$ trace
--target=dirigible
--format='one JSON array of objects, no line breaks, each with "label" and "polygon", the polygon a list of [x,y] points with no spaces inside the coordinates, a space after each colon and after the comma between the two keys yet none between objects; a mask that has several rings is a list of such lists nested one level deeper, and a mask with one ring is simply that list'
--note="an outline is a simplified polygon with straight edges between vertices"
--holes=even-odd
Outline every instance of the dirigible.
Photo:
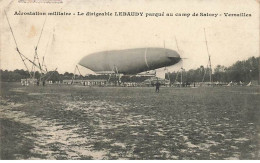
[{"label": "dirigible", "polygon": [[175,51],[170,49],[162,48],[136,48],[134,49],[116,50],[108,51],[104,51],[90,54],[84,57],[79,61],[79,65],[87,68],[93,71],[98,74],[120,73],[121,74],[137,74],[143,72],[152,70],[173,65],[177,63],[181,60],[180,55]]}]

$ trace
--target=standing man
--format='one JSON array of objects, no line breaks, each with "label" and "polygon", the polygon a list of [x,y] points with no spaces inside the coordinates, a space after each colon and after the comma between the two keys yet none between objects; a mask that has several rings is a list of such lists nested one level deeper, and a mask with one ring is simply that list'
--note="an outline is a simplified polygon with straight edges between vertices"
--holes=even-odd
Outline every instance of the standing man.
[{"label": "standing man", "polygon": [[157,81],[155,85],[156,87],[156,92],[160,93],[159,92],[159,90],[160,84],[157,78]]}]

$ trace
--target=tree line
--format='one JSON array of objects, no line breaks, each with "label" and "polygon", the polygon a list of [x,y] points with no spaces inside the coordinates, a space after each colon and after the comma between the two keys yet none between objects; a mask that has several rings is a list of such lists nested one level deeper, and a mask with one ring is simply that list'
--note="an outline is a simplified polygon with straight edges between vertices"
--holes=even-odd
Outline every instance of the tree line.
[{"label": "tree line", "polygon": [[[242,61],[238,61],[231,66],[227,67],[221,65],[217,65],[213,70],[212,77],[213,82],[231,82],[229,81],[238,82],[248,82],[252,80],[258,80],[259,76],[259,57],[250,57],[249,59]],[[180,81],[182,76],[182,82],[202,82],[204,77],[204,81],[207,82],[209,81],[209,68],[202,66],[198,67],[200,68],[187,70],[183,69],[179,71],[165,74],[165,78],[170,80],[171,82]],[[18,71],[18,69],[13,71],[3,70],[0,69],[0,77],[2,82],[19,82],[23,79],[30,78],[29,72],[22,69]],[[57,71],[49,71],[43,79],[47,79],[53,81],[53,82],[66,80],[70,80],[74,77],[73,73],[66,72],[61,74]],[[108,80],[112,81],[118,79],[114,76],[104,75],[88,75],[84,76],[80,75],[75,75],[75,79],[88,80],[97,79]],[[123,76],[121,79],[122,82],[142,82],[150,77],[143,76]],[[34,75],[39,79],[41,75],[37,70]]]},{"label": "tree line", "polygon": [[[217,65],[212,71],[212,80],[215,82],[231,82],[229,81],[236,82],[249,82],[253,80],[258,80],[259,78],[259,61],[260,63],[259,57],[250,57],[249,59],[242,61],[238,61],[232,65],[228,67],[223,66],[221,65]],[[200,66],[199,68],[195,69],[191,69],[187,71],[183,69],[179,71],[165,74],[165,79],[169,79],[173,82],[174,81],[181,81],[181,72],[182,74],[182,81],[185,82],[203,82],[201,81],[209,82],[210,80],[210,70],[208,67]]]},{"label": "tree line", "polygon": [[[45,75],[43,74],[41,75],[39,71],[34,72],[34,76],[37,79],[43,78],[40,80],[45,80],[47,79],[54,82],[59,81],[67,80],[71,80],[74,78],[75,80],[82,79],[80,80],[97,79],[108,79],[108,75],[85,75],[87,76],[77,75],[76,73],[75,77],[73,73],[66,72],[62,74],[57,71],[50,71],[46,74]],[[2,83],[3,82],[19,82],[22,80],[20,79],[25,79],[30,78],[30,74],[26,71],[22,69],[19,70],[17,69],[13,71],[4,70],[0,70],[0,75]],[[33,73],[33,72],[31,73],[32,75]]]}]

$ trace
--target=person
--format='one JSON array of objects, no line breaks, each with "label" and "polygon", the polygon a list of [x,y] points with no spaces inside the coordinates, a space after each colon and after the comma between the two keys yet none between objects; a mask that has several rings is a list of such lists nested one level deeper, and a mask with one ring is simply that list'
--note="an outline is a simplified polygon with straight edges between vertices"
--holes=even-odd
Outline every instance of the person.
[{"label": "person", "polygon": [[158,81],[158,79],[155,85],[156,87],[156,92],[159,92],[160,83]]},{"label": "person", "polygon": [[45,80],[43,80],[43,86],[45,86]]},{"label": "person", "polygon": [[40,83],[38,78],[37,81],[37,86],[39,86],[39,82]]},{"label": "person", "polygon": [[29,82],[26,78],[26,86],[29,86]]}]

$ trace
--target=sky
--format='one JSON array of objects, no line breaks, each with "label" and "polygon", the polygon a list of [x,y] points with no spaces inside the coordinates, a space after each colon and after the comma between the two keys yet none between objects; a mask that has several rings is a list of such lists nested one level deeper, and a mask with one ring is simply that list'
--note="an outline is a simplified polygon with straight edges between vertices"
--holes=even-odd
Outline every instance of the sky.
[{"label": "sky", "polygon": [[[64,2],[59,4],[47,3],[20,3],[16,0],[11,1],[5,0],[1,0],[1,35],[0,68],[5,70],[26,69],[15,49],[16,47],[9,28],[5,15],[2,11],[6,11],[11,25],[20,51],[27,57],[33,60],[35,48],[39,39],[42,29],[42,34],[38,46],[38,54],[41,61],[45,55],[45,61],[49,70],[57,69],[60,73],[69,72],[73,72],[75,67],[81,58],[89,54],[100,51],[126,49],[144,47],[164,47],[164,42],[166,47],[180,52],[182,58],[186,58],[182,62],[168,68],[169,71],[179,71],[182,65],[186,70],[199,67],[200,65],[207,66],[208,60],[208,56],[204,33],[205,28],[209,52],[211,56],[212,66],[220,65],[229,66],[239,60],[244,60],[252,56],[259,56],[259,0],[250,0],[246,1],[242,0],[213,0],[209,1],[203,0],[143,0],[136,1],[130,0],[123,1],[117,0],[81,0],[75,1],[61,0]],[[104,17],[86,16],[77,16],[78,12],[135,12],[154,13],[173,13],[174,16],[154,17],[156,16],[144,17],[124,17],[108,16]],[[28,12],[66,12],[75,13],[76,15],[66,16],[48,16],[14,15],[15,11]],[[204,13],[220,14],[223,16],[209,17],[175,16],[175,14],[181,14]],[[225,17],[224,13],[238,14],[241,13],[251,14],[251,17]],[[92,72],[83,67],[79,66],[82,74],[90,73]],[[42,28],[46,18],[45,25],[43,31]],[[31,64],[27,63],[30,68]],[[165,71],[161,69],[160,72]],[[177,41],[176,45],[175,37]]]}]

